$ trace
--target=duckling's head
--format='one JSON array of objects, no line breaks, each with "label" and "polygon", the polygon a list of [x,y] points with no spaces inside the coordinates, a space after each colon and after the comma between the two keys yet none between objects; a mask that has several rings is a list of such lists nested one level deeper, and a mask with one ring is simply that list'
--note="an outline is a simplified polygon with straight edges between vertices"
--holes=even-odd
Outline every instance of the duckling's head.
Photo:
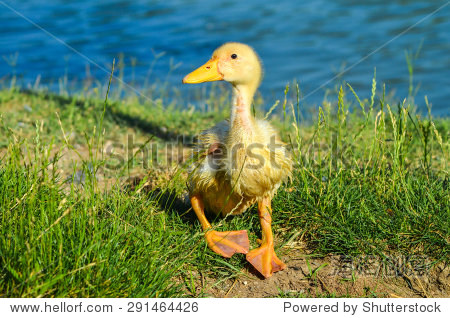
[{"label": "duckling's head", "polygon": [[211,81],[225,80],[235,86],[240,85],[258,86],[262,77],[262,67],[259,57],[251,47],[245,44],[235,42],[231,42],[222,45],[214,51],[210,60],[205,64],[183,78],[183,83],[199,83]]}]

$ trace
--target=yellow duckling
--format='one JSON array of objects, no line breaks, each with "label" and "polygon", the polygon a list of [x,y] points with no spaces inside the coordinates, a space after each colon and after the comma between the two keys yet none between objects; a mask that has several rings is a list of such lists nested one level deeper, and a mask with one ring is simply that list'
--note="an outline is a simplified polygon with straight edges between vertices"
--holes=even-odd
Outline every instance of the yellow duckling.
[{"label": "yellow duckling", "polygon": [[[281,183],[290,176],[292,169],[292,161],[288,151],[268,122],[255,119],[251,114],[251,104],[262,77],[262,68],[259,58],[252,48],[247,45],[239,43],[226,43],[214,51],[212,57],[208,62],[185,77],[182,83],[198,83],[222,80],[231,83],[233,91],[231,118],[199,134],[196,150],[197,155],[188,179],[188,184],[191,204],[203,228],[208,246],[215,252],[225,257],[231,257],[235,252],[247,254],[246,259],[266,278],[271,276],[273,272],[282,270],[287,266],[275,255],[271,224],[272,218],[271,201]],[[249,251],[249,242],[246,230],[223,232],[213,231],[203,211],[207,210],[223,216],[241,213],[257,201],[262,231],[261,247]]]}]

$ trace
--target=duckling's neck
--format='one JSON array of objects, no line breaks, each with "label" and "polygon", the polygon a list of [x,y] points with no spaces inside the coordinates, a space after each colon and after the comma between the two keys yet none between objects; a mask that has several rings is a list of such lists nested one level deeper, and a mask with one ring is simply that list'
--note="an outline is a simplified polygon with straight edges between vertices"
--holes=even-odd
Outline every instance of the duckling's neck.
[{"label": "duckling's neck", "polygon": [[230,121],[231,129],[236,128],[242,128],[251,132],[254,120],[251,114],[251,105],[256,88],[249,85],[233,85],[233,102]]}]

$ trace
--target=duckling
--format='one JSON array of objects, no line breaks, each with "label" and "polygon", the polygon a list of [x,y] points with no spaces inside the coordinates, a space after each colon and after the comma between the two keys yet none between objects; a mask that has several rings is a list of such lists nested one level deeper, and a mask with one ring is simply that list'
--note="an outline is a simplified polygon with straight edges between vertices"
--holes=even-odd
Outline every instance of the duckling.
[{"label": "duckling", "polygon": [[[279,138],[274,128],[267,121],[255,119],[251,112],[251,106],[254,95],[261,82],[263,72],[259,57],[251,47],[243,43],[230,42],[221,46],[214,51],[210,60],[205,64],[184,77],[183,83],[198,83],[222,80],[231,83],[233,92],[231,115],[230,119],[219,123],[215,126],[200,133],[195,149],[196,154],[187,182],[191,204],[203,228],[208,247],[218,254],[228,258],[235,253],[246,253],[246,258],[266,279],[274,273],[287,267],[275,254],[273,236],[271,227],[272,217],[271,201],[280,185],[292,174],[292,159],[285,145]],[[213,230],[205,215],[205,210],[222,216],[240,214],[257,202],[262,232],[261,246],[250,251],[247,230],[221,232]]]}]

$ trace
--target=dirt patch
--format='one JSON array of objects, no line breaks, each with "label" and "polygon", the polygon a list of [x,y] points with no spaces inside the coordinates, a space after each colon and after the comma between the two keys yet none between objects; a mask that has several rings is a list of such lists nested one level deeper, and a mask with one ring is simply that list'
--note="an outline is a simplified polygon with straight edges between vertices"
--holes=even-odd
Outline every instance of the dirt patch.
[{"label": "dirt patch", "polygon": [[[345,297],[450,297],[450,268],[444,264],[436,265],[431,268],[421,268],[416,266],[415,261],[393,258],[381,261],[373,258],[358,259],[332,255],[320,258],[316,258],[307,255],[300,257],[286,256],[282,258],[289,267],[285,270],[274,274],[271,278],[264,280],[249,267],[245,271],[244,276],[205,291],[209,295],[216,297],[320,297],[326,296]],[[206,279],[207,285],[213,280]]]}]

